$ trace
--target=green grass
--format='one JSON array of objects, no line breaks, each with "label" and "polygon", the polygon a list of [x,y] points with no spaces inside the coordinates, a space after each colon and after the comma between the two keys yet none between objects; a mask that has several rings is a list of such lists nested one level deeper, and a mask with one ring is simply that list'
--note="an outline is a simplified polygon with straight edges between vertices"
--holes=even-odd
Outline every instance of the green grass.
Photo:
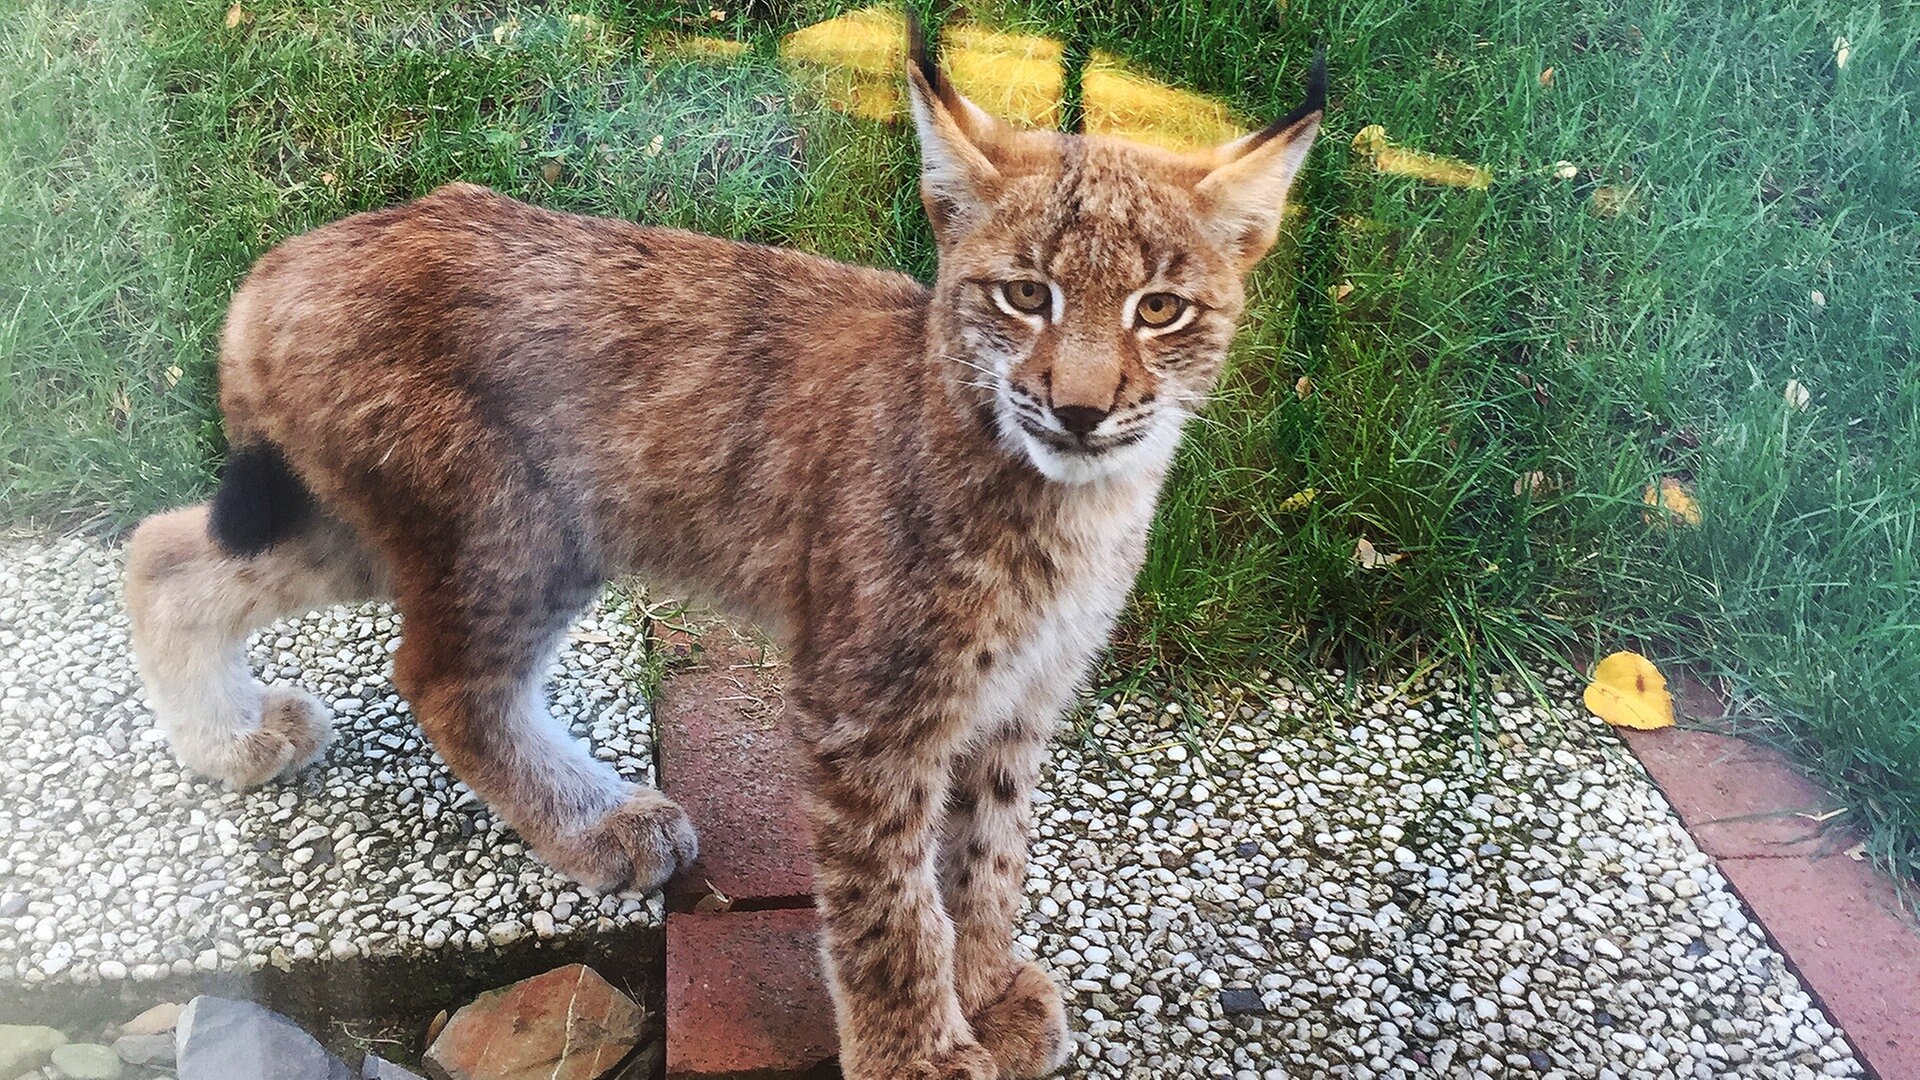
[{"label": "green grass", "polygon": [[36,519],[68,526],[125,521],[127,515],[188,498],[203,488],[208,477],[210,400],[206,382],[180,378],[198,356],[176,313],[187,278],[168,235],[167,208],[156,182],[156,137],[161,114],[148,57],[140,44],[141,11],[132,3],[37,0],[0,6],[0,520]]},{"label": "green grass", "polygon": [[[1302,663],[1512,670],[1529,661],[1631,648],[1728,677],[1742,698],[1744,725],[1786,745],[1849,803],[1882,862],[1912,872],[1920,854],[1920,416],[1920,175],[1911,167],[1920,101],[1920,8],[1695,0],[1420,2],[1004,0],[972,7],[993,23],[1073,36],[1075,54],[1111,49],[1168,81],[1223,96],[1249,117],[1278,115],[1296,101],[1313,45],[1325,42],[1336,86],[1325,136],[1297,193],[1307,212],[1260,275],[1229,379],[1181,458],[1113,669],[1200,679]],[[346,213],[468,178],[546,204],[684,225],[929,273],[933,264],[905,132],[824,111],[791,86],[771,57],[777,34],[844,9],[825,2],[729,7],[590,0],[548,7],[400,2],[256,3],[229,29],[224,2],[149,0],[141,41],[119,10],[32,0],[5,17],[0,88],[22,103],[0,114],[0,237],[36,261],[0,268],[6,516],[42,520],[112,511],[120,521],[201,488],[218,441],[207,410],[213,335],[229,290],[272,242]],[[1476,192],[1376,174],[1347,149],[1356,130],[1377,122],[1396,144],[1488,165],[1496,183]],[[1649,528],[1640,492],[1663,475],[1693,484],[1705,514],[1699,530]],[[646,46],[660,30],[712,32],[748,43],[746,59],[715,67],[654,54]],[[94,51],[59,48],[86,19],[111,24]],[[1404,560],[1364,570],[1351,557],[1361,538]],[[1812,391],[1804,412],[1781,398],[1789,378]],[[1629,193],[1620,213],[1595,208],[1607,193]]]}]

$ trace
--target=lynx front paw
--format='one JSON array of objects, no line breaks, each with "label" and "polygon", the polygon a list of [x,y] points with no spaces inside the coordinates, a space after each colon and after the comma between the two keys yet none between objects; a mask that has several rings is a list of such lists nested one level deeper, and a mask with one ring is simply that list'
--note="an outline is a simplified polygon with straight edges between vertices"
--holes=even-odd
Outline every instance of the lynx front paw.
[{"label": "lynx front paw", "polygon": [[274,686],[265,688],[259,727],[217,747],[185,745],[176,740],[176,749],[183,763],[201,774],[222,781],[235,791],[249,790],[281,776],[294,772],[315,761],[332,741],[331,712],[309,693],[290,687]]},{"label": "lynx front paw", "polygon": [[637,787],[624,802],[587,827],[533,846],[552,867],[601,892],[639,891],[648,893],[659,888],[680,868],[692,862],[698,853],[696,834],[684,811],[659,791]]},{"label": "lynx front paw", "polygon": [[975,1036],[990,1053],[1002,1080],[1029,1080],[1050,1075],[1062,1067],[1070,1056],[1072,1042],[1059,989],[1045,970],[1030,960],[1018,968],[1008,989],[1000,997],[984,1006],[972,1020]]}]

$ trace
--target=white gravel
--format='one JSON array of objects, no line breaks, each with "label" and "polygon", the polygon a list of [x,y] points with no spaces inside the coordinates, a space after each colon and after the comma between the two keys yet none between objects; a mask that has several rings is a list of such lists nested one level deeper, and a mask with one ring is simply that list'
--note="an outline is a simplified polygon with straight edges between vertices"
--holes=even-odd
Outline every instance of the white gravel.
[{"label": "white gravel", "polygon": [[[0,979],[28,985],[152,979],[195,971],[248,970],[326,956],[391,955],[424,949],[495,949],[531,936],[560,938],[663,920],[660,898],[596,897],[546,868],[449,772],[427,745],[390,682],[389,650],[397,643],[395,615],[384,604],[345,608],[278,625],[256,635],[250,653],[261,677],[301,683],[334,706],[338,735],[324,759],[291,781],[237,795],[178,766],[142,701],[127,640],[119,551],[73,538],[50,545],[11,544],[0,550],[0,943]],[[554,672],[555,711],[628,777],[652,780],[651,718],[633,678],[642,644],[618,594],[612,592],[574,633]]]},{"label": "white gravel", "polygon": [[[1478,754],[1462,688],[1446,678],[1347,690],[1334,673],[1304,687],[1282,678],[1225,690],[1196,715],[1138,695],[1097,704],[1085,740],[1062,740],[1041,803],[1023,945],[1065,981],[1087,1078],[1226,1078],[1552,1075],[1601,1078],[1862,1076],[1864,1071],[1629,754],[1577,705],[1577,687],[1549,679],[1556,710],[1496,684]],[[260,634],[252,652],[268,677],[299,681],[336,705],[340,736],[324,762],[292,783],[241,796],[181,772],[139,700],[126,642],[117,551],[72,540],[0,549],[0,981],[90,983],[353,954],[498,947],[527,937],[579,935],[661,920],[659,899],[590,898],[534,861],[428,750],[387,678],[395,618],[377,604],[313,617]],[[652,778],[649,716],[635,686],[639,622],[613,593],[574,636],[555,673],[557,711],[630,777]]]},{"label": "white gravel", "polygon": [[1541,1075],[1603,1078],[1864,1076],[1864,1070],[1621,743],[1579,706],[1575,686],[1548,679],[1555,710],[1495,684],[1482,755],[1476,756],[1464,690],[1449,678],[1353,689],[1335,673],[1304,687],[1282,678],[1226,692],[1199,716],[1141,697],[1098,703],[1086,743],[1071,738],[1057,748],[1041,805],[1025,947],[1071,984],[1068,1003],[1091,1077],[1350,1078]]}]

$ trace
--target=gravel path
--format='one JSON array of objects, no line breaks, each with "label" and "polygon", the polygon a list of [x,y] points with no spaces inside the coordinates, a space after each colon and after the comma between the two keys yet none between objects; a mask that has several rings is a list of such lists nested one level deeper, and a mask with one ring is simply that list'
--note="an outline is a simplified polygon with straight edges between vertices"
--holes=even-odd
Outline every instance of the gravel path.
[{"label": "gravel path", "polygon": [[1071,982],[1069,1011],[1086,1042],[1087,1077],[1371,1077],[1543,1075],[1610,1078],[1863,1076],[1865,1072],[1632,757],[1579,703],[1575,686],[1550,678],[1551,708],[1496,685],[1484,754],[1475,759],[1463,690],[1449,679],[1344,690],[1331,674],[1315,686],[1280,680],[1235,691],[1192,718],[1177,705],[1127,697],[1097,705],[1087,746],[1059,745],[1040,819],[1027,948]]},{"label": "gravel path", "polygon": [[[397,619],[384,604],[344,608],[276,626],[256,636],[251,651],[256,673],[305,685],[336,709],[337,739],[321,763],[287,782],[242,795],[183,771],[142,702],[128,647],[119,552],[76,538],[53,545],[0,548],[0,924],[0,980],[39,984],[156,979],[168,974],[251,969],[321,956],[396,955],[423,948],[488,949],[533,936],[556,937],[662,920],[660,898],[593,897],[547,869],[439,762],[391,686],[388,658]],[[650,718],[631,676],[642,645],[612,593],[575,633],[553,674],[557,713],[592,718],[573,729],[631,778],[652,778]]]},{"label": "gravel path", "polygon": [[[1345,691],[1332,675],[1310,687],[1280,679],[1228,692],[1198,715],[1134,696],[1097,705],[1087,741],[1062,741],[1041,803],[1025,945],[1065,979],[1088,1077],[1370,1077],[1546,1075],[1613,1078],[1863,1076],[1861,1067],[1630,756],[1577,705],[1576,687],[1550,679],[1556,710],[1497,686],[1483,754],[1475,755],[1461,689],[1449,680]],[[587,898],[533,860],[425,747],[386,675],[394,616],[378,604],[313,617],[266,631],[252,649],[261,671],[310,686],[339,711],[339,738],[324,764],[290,783],[239,796],[180,772],[139,701],[128,653],[116,551],[72,540],[0,551],[0,982],[87,983],[357,954],[492,947],[532,936],[578,935],[661,919],[659,899]],[[593,718],[574,729],[631,777],[652,777],[649,718],[631,678],[642,642],[616,593],[576,632],[555,673],[556,712]]]}]

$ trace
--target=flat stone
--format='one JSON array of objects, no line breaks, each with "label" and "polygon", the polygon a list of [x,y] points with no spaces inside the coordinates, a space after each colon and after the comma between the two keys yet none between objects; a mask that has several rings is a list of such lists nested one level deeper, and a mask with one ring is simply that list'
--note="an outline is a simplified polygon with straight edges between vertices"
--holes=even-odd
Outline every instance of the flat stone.
[{"label": "flat stone", "polygon": [[731,912],[723,915],[669,914],[667,930],[667,1080],[713,1080],[743,1076],[777,1078],[805,1076],[837,1055],[833,1007],[822,979],[817,943],[819,928],[817,914],[810,909]]},{"label": "flat stone", "polygon": [[361,1068],[361,1080],[424,1080],[417,1073],[385,1060],[376,1054],[370,1052],[364,1056]]},{"label": "flat stone", "polygon": [[243,1076],[253,1080],[352,1080],[351,1070],[292,1021],[257,1004],[202,995],[191,1000],[181,1014],[175,1031],[178,1080],[234,1080]]},{"label": "flat stone", "polygon": [[589,967],[575,963],[487,993],[457,1011],[430,1046],[422,1065],[433,1080],[593,1080],[606,1074],[638,1044],[644,1020],[641,1008]]},{"label": "flat stone", "polygon": [[51,1065],[66,1080],[119,1080],[124,1071],[122,1060],[112,1049],[96,1044],[70,1043],[52,1050]]},{"label": "flat stone", "polygon": [[1266,1010],[1258,991],[1249,989],[1224,989],[1220,991],[1219,1000],[1223,1012],[1228,1015],[1251,1015],[1264,1013]]},{"label": "flat stone", "polygon": [[0,1077],[13,1077],[47,1063],[53,1050],[67,1043],[67,1035],[51,1027],[18,1025],[0,1025]]},{"label": "flat stone", "polygon": [[137,1065],[171,1066],[175,1060],[176,1051],[174,1035],[170,1032],[122,1036],[111,1045],[114,1053],[127,1063]]},{"label": "flat stone", "polygon": [[733,901],[811,900],[811,863],[799,784],[801,753],[781,713],[779,669],[766,662],[734,632],[720,626],[702,635],[699,663],[668,675],[655,703],[661,788],[687,811],[700,835],[701,857],[669,886],[669,901],[676,910],[690,910],[708,883]]},{"label": "flat stone", "polygon": [[167,1002],[152,1006],[121,1026],[121,1035],[139,1036],[170,1032],[174,1029],[183,1008],[179,1003]]},{"label": "flat stone", "polygon": [[621,1066],[606,1080],[654,1080],[659,1074],[665,1053],[665,1040],[657,1040],[638,1050]]}]

